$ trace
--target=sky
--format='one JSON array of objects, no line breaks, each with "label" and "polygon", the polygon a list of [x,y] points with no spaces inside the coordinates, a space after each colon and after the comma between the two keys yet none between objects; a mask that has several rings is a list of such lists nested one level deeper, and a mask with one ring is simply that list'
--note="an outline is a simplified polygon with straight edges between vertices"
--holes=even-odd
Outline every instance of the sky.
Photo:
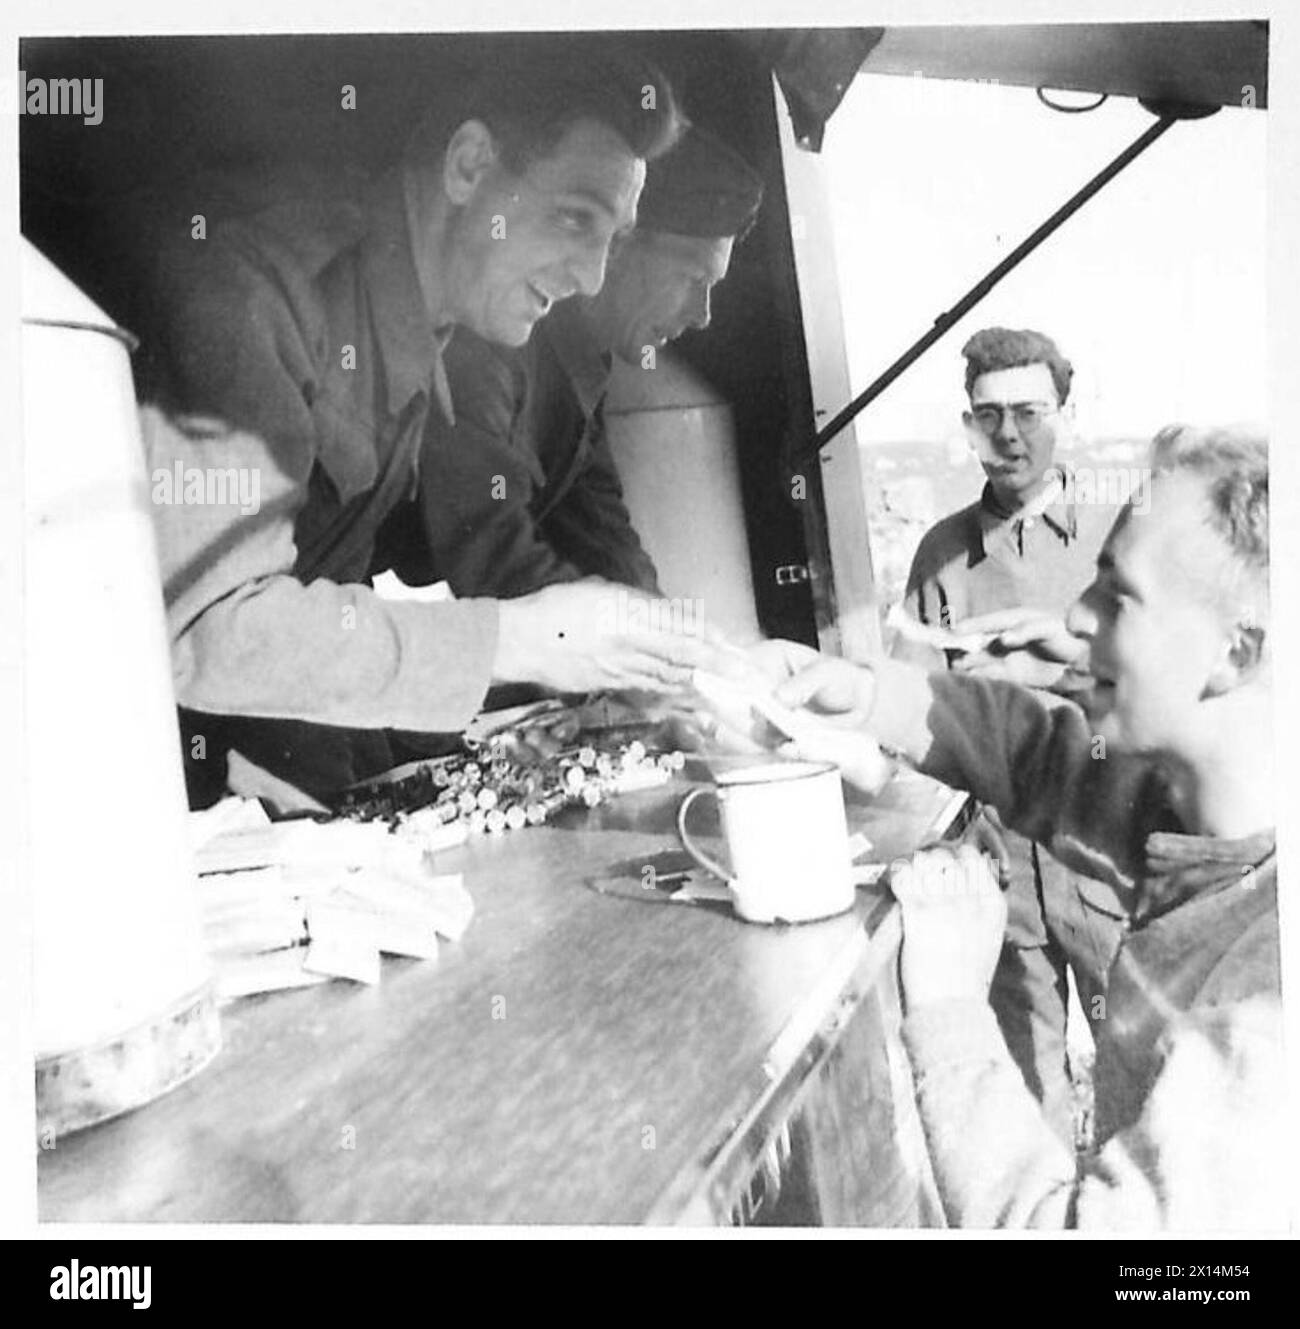
[{"label": "sky", "polygon": [[[1036,328],[1054,337],[1075,366],[1075,408],[1082,437],[1147,436],[1171,420],[1206,423],[1266,419],[1266,112],[1232,107],[1203,120],[1177,124],[1078,212],[857,419],[858,441],[954,440],[963,403],[961,346],[972,331],[994,324]],[[1067,115],[1043,107],[1030,87],[859,74],[828,127],[824,149],[852,390],[862,390],[988,270],[1153,121],[1134,100],[1114,97],[1092,113]]]}]

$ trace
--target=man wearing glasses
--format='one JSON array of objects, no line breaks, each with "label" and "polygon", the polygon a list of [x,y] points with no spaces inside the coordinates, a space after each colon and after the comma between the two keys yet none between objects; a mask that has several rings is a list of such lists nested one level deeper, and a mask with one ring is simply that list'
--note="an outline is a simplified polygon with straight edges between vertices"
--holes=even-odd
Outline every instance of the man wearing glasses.
[{"label": "man wearing glasses", "polygon": [[[921,539],[911,566],[904,602],[905,614],[924,625],[949,629],[997,611],[1029,609],[1061,619],[1091,581],[1096,558],[1118,513],[1113,503],[1084,503],[1055,457],[1059,442],[1068,436],[1073,368],[1052,340],[1038,331],[995,328],[978,331],[963,348],[969,409],[962,415],[987,480],[977,501],[937,522]],[[1052,1125],[1068,1144],[1075,1138],[1073,1096],[1066,1058],[1067,965],[1073,968],[1084,1009],[1093,1019],[1101,1014],[1100,983],[1120,934],[1122,911],[1109,888],[1067,871],[1039,846],[1005,832],[1010,871],[1006,940],[990,998],[1008,1046]],[[1066,691],[1071,678],[1059,664],[1027,677],[1022,670],[1039,664],[1024,650],[1000,658],[916,645],[902,632],[892,654],[933,669],[948,668]]]}]

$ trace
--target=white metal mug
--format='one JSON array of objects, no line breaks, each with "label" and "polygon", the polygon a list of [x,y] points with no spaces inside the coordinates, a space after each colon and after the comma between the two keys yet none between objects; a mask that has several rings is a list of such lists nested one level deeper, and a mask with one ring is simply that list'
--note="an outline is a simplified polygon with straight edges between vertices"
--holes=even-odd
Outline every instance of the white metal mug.
[{"label": "white metal mug", "polygon": [[[691,789],[677,809],[677,830],[684,849],[700,867],[724,881],[729,887],[737,915],[753,923],[800,922],[832,916],[851,908],[855,894],[840,773],[831,763],[781,761],[727,772],[716,777],[714,785]],[[692,803],[706,794],[717,797],[731,870],[704,853],[691,839],[685,824]]]}]

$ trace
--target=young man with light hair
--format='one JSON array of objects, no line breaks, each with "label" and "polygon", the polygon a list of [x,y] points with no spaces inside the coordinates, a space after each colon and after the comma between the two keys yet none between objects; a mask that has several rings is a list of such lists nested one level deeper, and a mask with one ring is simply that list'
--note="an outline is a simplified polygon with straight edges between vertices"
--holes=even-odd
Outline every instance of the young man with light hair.
[{"label": "young man with light hair", "polygon": [[970,791],[1065,862],[1110,884],[1125,907],[1126,929],[1107,970],[1097,1034],[1095,1152],[1077,1158],[1051,1129],[1012,1061],[987,998],[1002,942],[1006,906],[986,862],[972,850],[929,850],[893,873],[902,912],[903,1030],[938,1185],[950,1223],[961,1226],[1124,1229],[1280,1230],[1289,1220],[1283,1152],[1291,1130],[1282,1064],[1268,581],[1268,468],[1265,442],[1241,431],[1182,429],[1162,445],[1145,515],[1128,505],[1106,540],[1091,584],[1068,613],[1068,630],[1086,649],[1093,685],[1083,707],[1048,705],[1036,693],[1005,681],[920,670],[892,661],[867,669],[787,644],[760,647],[756,660],[786,676],[775,695],[827,718],[804,753],[838,760],[847,779],[874,790],[888,774],[881,746],[902,752],[929,775]]}]

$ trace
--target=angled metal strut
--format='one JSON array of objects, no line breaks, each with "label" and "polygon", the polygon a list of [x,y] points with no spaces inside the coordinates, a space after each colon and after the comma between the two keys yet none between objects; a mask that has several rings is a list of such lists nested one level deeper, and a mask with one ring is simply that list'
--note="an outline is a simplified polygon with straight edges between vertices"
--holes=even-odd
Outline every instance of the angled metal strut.
[{"label": "angled metal strut", "polygon": [[982,278],[950,309],[936,318],[932,327],[830,421],[794,458],[795,465],[812,458],[1002,280],[1051,234],[1180,119],[1194,117],[1202,108],[1171,108],[1163,109],[1157,120]]}]

